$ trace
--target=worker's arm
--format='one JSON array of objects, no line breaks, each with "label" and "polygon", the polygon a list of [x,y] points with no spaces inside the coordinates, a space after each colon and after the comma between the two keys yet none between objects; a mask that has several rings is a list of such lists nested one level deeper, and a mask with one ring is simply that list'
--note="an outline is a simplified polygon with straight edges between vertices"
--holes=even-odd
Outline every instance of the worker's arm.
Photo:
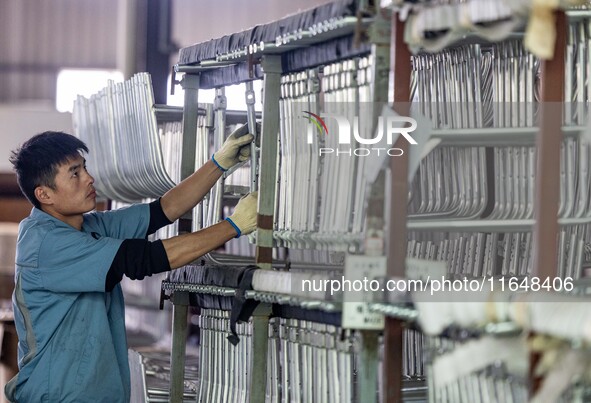
[{"label": "worker's arm", "polygon": [[161,204],[165,215],[171,221],[175,221],[184,214],[197,205],[210,190],[223,173],[237,164],[248,159],[250,155],[250,144],[255,136],[247,134],[248,126],[242,126],[231,134],[224,143],[222,147],[212,156],[212,159],[207,162],[194,173],[169,191],[161,198]]},{"label": "worker's arm", "polygon": [[173,222],[197,205],[210,190],[223,173],[211,160],[207,162],[198,170],[162,196],[161,201],[162,210],[168,219]]},{"label": "worker's arm", "polygon": [[176,269],[191,262],[209,252],[216,249],[237,235],[237,232],[228,221],[223,221],[207,228],[193,233],[185,234],[171,238],[162,241],[171,269]]},{"label": "worker's arm", "polygon": [[118,282],[119,283],[124,275],[135,280],[140,280],[147,276],[177,268],[189,263],[209,252],[216,249],[232,238],[236,236],[237,232],[228,221],[223,221],[208,228],[192,233],[185,234],[164,240],[160,240],[152,242],[142,239],[130,239],[124,240],[116,254],[106,277],[105,290],[110,292]]},{"label": "worker's arm", "polygon": [[234,237],[250,233],[256,228],[257,212],[257,193],[251,193],[243,198],[237,205],[233,214],[226,220],[205,229],[192,233],[181,235],[160,241],[151,242],[144,239],[128,239],[123,241],[118,250],[108,271],[105,282],[105,291],[111,291],[124,275],[132,279],[139,279],[183,266],[195,260],[201,256],[217,248]]}]

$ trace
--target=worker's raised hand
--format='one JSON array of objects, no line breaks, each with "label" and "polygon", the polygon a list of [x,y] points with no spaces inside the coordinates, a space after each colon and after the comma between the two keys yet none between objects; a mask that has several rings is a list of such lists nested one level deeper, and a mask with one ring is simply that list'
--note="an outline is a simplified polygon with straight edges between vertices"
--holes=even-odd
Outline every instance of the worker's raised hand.
[{"label": "worker's raised hand", "polygon": [[248,133],[248,125],[243,125],[234,131],[226,140],[222,146],[212,157],[213,162],[221,169],[224,171],[228,170],[238,163],[246,161],[250,158],[250,144],[253,140],[254,136]]},{"label": "worker's raised hand", "polygon": [[253,192],[242,197],[236,206],[232,215],[225,219],[231,223],[238,233],[237,237],[251,233],[257,228],[257,212],[258,192]]}]

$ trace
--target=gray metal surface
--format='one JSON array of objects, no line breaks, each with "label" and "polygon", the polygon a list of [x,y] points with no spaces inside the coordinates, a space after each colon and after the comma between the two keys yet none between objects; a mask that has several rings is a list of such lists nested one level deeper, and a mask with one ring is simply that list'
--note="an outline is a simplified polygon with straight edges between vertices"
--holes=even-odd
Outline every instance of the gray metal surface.
[{"label": "gray metal surface", "polygon": [[187,333],[188,323],[187,319],[189,300],[189,296],[187,292],[175,292],[172,296],[173,307],[172,330],[172,339],[170,359],[170,402],[181,402],[184,391],[184,379]]},{"label": "gray metal surface", "polygon": [[199,382],[198,367],[199,358],[195,355],[187,355],[182,400],[171,400],[170,397],[168,387],[170,380],[170,356],[166,351],[147,349],[140,351],[129,350],[129,359],[132,382],[131,399],[131,403],[168,403],[169,401],[187,403],[195,402],[196,396],[197,386]]}]

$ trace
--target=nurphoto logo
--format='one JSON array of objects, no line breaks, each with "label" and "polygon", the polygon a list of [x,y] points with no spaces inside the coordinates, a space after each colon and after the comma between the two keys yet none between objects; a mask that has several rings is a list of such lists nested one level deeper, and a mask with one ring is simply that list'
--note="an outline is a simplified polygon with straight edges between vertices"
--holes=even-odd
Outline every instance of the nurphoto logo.
[{"label": "nurphoto logo", "polygon": [[[309,120],[307,131],[307,144],[315,144],[315,132],[328,137],[335,135],[329,130],[325,120],[329,118],[334,119],[337,125],[337,133],[338,147],[320,147],[318,151],[320,156],[330,154],[337,156],[343,155],[364,157],[374,155],[381,155],[385,153],[390,156],[403,156],[403,149],[392,147],[400,134],[412,145],[418,144],[411,134],[417,127],[417,121],[410,117],[396,116],[378,117],[378,123],[376,132],[373,138],[362,137],[359,132],[359,116],[354,116],[352,124],[346,116],[324,113],[320,116],[309,111],[302,111],[307,115],[303,117]],[[356,144],[375,147],[352,147],[353,139]],[[334,138],[330,143],[334,145]]]}]

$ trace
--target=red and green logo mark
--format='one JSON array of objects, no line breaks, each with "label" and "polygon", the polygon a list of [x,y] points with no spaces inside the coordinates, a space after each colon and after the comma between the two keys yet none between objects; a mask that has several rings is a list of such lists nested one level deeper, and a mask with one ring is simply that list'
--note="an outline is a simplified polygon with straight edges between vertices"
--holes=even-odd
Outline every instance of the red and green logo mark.
[{"label": "red and green logo mark", "polygon": [[324,132],[327,136],[328,134],[328,129],[323,119],[318,115],[308,111],[303,111],[304,113],[308,115],[309,116],[305,116],[311,123],[315,124],[319,131]]}]

